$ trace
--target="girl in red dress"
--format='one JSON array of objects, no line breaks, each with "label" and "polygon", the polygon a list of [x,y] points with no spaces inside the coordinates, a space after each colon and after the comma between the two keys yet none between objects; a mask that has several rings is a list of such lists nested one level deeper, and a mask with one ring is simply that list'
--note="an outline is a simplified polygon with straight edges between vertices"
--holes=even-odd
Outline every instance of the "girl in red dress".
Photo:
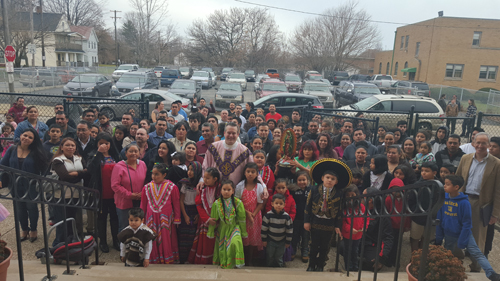
[{"label": "girl in red dress", "polygon": [[274,187],[275,177],[273,172],[269,166],[265,165],[267,158],[266,160],[266,155],[265,151],[261,150],[257,150],[253,152],[254,162],[258,167],[258,173],[266,187],[269,195],[274,193]]}]

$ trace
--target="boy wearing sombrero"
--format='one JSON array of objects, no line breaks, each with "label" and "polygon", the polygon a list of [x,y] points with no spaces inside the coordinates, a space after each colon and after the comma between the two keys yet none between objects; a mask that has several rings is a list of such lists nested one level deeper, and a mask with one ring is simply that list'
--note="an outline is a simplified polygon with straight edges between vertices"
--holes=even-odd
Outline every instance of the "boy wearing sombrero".
[{"label": "boy wearing sombrero", "polygon": [[319,185],[312,187],[307,199],[304,215],[304,229],[311,232],[310,257],[309,265],[307,271],[323,271],[323,270],[330,246],[330,241],[334,231],[341,235],[341,225],[340,212],[342,189],[349,185],[352,178],[351,170],[342,162],[335,159],[323,159],[314,164],[310,171],[312,179]]}]

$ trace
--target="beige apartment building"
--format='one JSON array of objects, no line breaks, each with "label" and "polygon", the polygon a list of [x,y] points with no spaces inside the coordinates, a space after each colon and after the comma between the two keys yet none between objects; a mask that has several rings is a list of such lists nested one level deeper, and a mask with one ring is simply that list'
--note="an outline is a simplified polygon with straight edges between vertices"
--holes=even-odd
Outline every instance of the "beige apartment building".
[{"label": "beige apartment building", "polygon": [[438,84],[477,90],[484,88],[500,89],[500,81],[497,77],[500,64],[500,20],[446,17],[438,17],[432,19],[400,27],[396,29],[394,50],[378,52],[375,57],[374,74],[391,74],[395,80],[412,80],[421,81],[431,84]]}]

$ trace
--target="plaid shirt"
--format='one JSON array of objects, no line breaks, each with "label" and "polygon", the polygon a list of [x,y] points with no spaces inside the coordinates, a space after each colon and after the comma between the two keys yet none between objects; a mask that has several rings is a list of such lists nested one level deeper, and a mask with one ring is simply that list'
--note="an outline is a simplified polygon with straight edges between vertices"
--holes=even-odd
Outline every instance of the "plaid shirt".
[{"label": "plaid shirt", "polygon": [[469,107],[468,105],[467,111],[465,116],[468,117],[472,117],[476,116],[477,111],[477,107],[472,105],[470,105]]}]

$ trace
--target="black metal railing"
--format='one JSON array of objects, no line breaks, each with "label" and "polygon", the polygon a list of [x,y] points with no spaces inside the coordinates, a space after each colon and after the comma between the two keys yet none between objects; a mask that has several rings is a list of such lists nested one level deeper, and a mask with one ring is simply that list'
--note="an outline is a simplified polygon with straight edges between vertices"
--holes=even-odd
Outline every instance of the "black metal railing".
[{"label": "black metal railing", "polygon": [[484,131],[488,132],[491,136],[500,136],[500,114],[491,114],[480,112],[479,112],[477,116],[477,127],[486,126],[488,126],[487,130]]},{"label": "black metal railing", "polygon": [[[349,218],[352,220],[356,218],[362,218],[364,228],[368,221],[385,218],[393,218],[397,217],[401,219],[401,224],[399,230],[398,244],[392,247],[396,247],[396,254],[394,272],[394,280],[397,281],[400,267],[401,252],[405,221],[408,218],[419,216],[424,217],[426,221],[418,279],[423,281],[427,271],[426,263],[429,246],[431,240],[433,227],[439,223],[436,217],[439,210],[443,205],[445,197],[445,193],[443,187],[431,181],[424,181],[402,187],[362,195],[345,199],[342,203],[342,210],[343,218]],[[364,233],[361,239],[361,248],[359,252],[359,264],[358,281],[361,280],[363,261],[365,250],[366,234]],[[382,230],[381,223],[379,223],[378,233],[376,245],[376,253],[381,252],[382,238]],[[345,266],[347,273],[349,277],[350,260],[351,256],[352,240],[347,244],[348,257],[345,261]],[[402,201],[402,207],[400,211],[395,207],[396,193]],[[334,270],[339,271],[339,256],[340,252],[337,248],[337,256]],[[378,254],[375,259],[375,264],[374,268],[378,268],[380,262]],[[350,223],[350,237],[352,237],[354,224]],[[388,208],[386,204],[386,200],[391,200],[392,207]],[[377,281],[377,270],[374,270],[374,275],[373,280]],[[367,207],[362,211],[361,205]],[[341,242],[339,236],[337,245]],[[374,208],[369,208],[371,203]]]},{"label": "black metal railing", "polygon": [[99,98],[79,97],[72,101],[63,100],[63,104],[66,112],[69,112],[70,105],[77,105],[83,108],[87,108],[92,105],[96,105],[100,113],[106,113],[107,117],[112,121],[119,121],[124,113],[127,113],[131,110],[133,110],[135,115],[134,118],[143,119],[149,119],[149,99],[145,98],[145,94],[141,94],[141,98],[138,100],[131,100],[108,98]]},{"label": "black metal railing", "polygon": [[[68,238],[67,227],[66,208],[75,208],[81,210],[86,210],[93,211],[95,217],[98,210],[98,203],[100,196],[99,191],[81,186],[41,176],[15,169],[6,166],[0,165],[0,175],[2,182],[3,189],[0,189],[0,199],[11,200],[13,201],[17,250],[20,280],[24,281],[24,275],[21,240],[21,232],[19,224],[19,215],[18,202],[41,204],[41,209],[44,246],[44,256],[47,274],[44,280],[54,280],[56,277],[51,274],[50,261],[51,254],[49,248],[49,235],[46,224],[48,223],[45,212],[45,205],[61,207],[64,207],[64,216],[63,223],[65,242],[67,270],[62,274],[75,274],[70,268],[68,245],[67,236]],[[84,256],[84,239],[80,238],[81,244],[81,268],[85,269],[88,258]],[[95,247],[95,252],[96,264],[99,264],[98,247]],[[54,195],[59,191],[64,195],[68,194],[70,198],[64,198],[67,196],[61,196],[58,198]],[[97,231],[97,220],[94,216],[95,228]],[[19,188],[23,186],[28,188]]]}]

